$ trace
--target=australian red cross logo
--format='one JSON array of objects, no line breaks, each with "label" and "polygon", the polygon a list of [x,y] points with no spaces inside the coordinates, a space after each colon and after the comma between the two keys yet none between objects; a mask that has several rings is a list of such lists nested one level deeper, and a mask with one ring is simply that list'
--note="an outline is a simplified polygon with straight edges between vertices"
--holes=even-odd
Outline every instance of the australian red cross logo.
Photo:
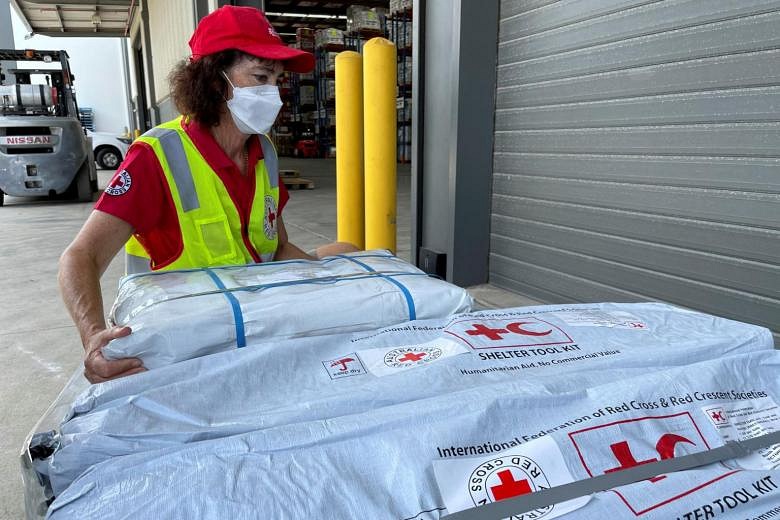
[{"label": "australian red cross logo", "polygon": [[[591,477],[598,476],[691,453],[711,449],[688,411],[672,415],[624,420],[571,432],[569,437],[575,447],[583,466]],[[612,491],[617,494],[627,507],[637,516],[682,498],[733,473],[723,466],[717,466],[702,473],[699,481],[692,483],[689,476],[677,474],[662,475]]]},{"label": "australian red cross logo", "polygon": [[[549,481],[536,462],[525,456],[510,455],[496,458],[483,463],[474,470],[469,478],[469,490],[473,503],[477,506],[517,497],[551,487]],[[511,517],[513,518],[540,519],[552,511],[553,506],[548,506],[527,513],[521,517]]]},{"label": "australian red cross logo", "polygon": [[384,357],[384,362],[386,366],[394,368],[403,368],[425,364],[438,359],[443,353],[441,349],[436,347],[428,347],[401,347],[390,350]]},{"label": "australian red cross logo", "polygon": [[116,174],[105,190],[106,193],[113,196],[118,196],[128,192],[132,184],[131,176],[127,170],[122,170]]},{"label": "australian red cross logo", "polygon": [[474,320],[474,318],[452,322],[445,330],[445,332],[458,338],[475,350],[485,349],[515,347],[525,347],[564,344],[574,343],[569,335],[557,326],[538,318],[522,316],[511,318]]},{"label": "australian red cross logo", "polygon": [[273,240],[277,234],[277,207],[275,199],[269,195],[265,195],[265,207],[264,230],[265,235],[269,240]]}]

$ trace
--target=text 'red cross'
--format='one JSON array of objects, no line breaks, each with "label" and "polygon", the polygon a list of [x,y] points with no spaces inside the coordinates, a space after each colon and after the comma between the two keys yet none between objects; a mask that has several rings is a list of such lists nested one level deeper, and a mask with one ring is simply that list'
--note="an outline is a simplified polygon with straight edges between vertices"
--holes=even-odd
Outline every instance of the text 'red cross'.
[{"label": "text 'red cross'", "polygon": [[409,361],[413,362],[421,360],[426,354],[425,352],[419,353],[410,353],[412,352],[408,353],[403,357],[398,359],[399,361],[404,362]]},{"label": "text 'red cross'", "polygon": [[487,337],[492,340],[500,340],[504,338],[500,334],[507,334],[509,331],[505,329],[495,329],[487,327],[482,324],[473,324],[474,328],[473,330],[467,330],[466,333],[471,336],[476,336],[483,335]]},{"label": "text 'red cross'", "polygon": [[526,494],[530,494],[532,490],[527,480],[514,481],[515,480],[509,468],[501,471],[497,474],[502,484],[495,486],[491,486],[491,491],[496,501],[503,500]]}]

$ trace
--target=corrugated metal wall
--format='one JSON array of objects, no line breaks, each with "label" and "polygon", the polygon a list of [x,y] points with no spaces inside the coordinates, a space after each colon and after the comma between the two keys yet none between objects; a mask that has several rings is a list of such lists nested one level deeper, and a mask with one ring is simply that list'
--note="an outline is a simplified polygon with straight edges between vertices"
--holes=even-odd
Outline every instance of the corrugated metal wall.
[{"label": "corrugated metal wall", "polygon": [[499,37],[490,269],[492,283],[548,302],[663,300],[780,330],[780,0],[502,0]]},{"label": "corrugated metal wall", "polygon": [[195,28],[194,0],[149,0],[148,4],[151,39],[153,49],[152,54],[152,61],[156,99],[153,103],[158,104],[169,96],[168,76],[177,62],[189,56],[190,52],[188,42]]}]

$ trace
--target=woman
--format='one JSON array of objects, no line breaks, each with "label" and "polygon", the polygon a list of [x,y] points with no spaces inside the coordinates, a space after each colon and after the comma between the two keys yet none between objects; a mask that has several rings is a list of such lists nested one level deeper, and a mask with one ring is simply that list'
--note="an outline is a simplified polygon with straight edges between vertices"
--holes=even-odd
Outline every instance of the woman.
[{"label": "woman", "polygon": [[[106,328],[99,279],[117,252],[126,244],[128,272],[195,268],[297,258],[314,259],[289,242],[281,214],[289,196],[279,180],[275,150],[266,136],[282,105],[277,84],[285,70],[308,73],[315,65],[312,54],[285,46],[263,14],[255,8],[224,6],[202,19],[190,40],[191,58],[177,66],[171,75],[171,95],[178,109],[185,116],[161,125],[138,138],[82,229],[61,257],[59,279],[63,299],[79,331],[85,350],[85,377],[95,383],[144,371],[140,359],[106,360],[100,351],[110,340],[132,333],[128,327]],[[317,257],[358,250],[351,244],[335,243],[316,249]]]}]

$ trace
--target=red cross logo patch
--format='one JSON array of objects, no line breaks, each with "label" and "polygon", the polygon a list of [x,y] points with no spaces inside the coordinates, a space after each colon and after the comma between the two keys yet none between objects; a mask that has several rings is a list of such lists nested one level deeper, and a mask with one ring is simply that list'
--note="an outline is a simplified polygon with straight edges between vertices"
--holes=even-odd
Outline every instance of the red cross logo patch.
[{"label": "red cross logo patch", "polygon": [[106,193],[113,196],[117,196],[122,195],[130,190],[132,183],[132,178],[127,170],[122,170],[115,175],[105,190]]},{"label": "red cross logo patch", "polygon": [[[688,411],[671,415],[643,417],[618,421],[571,432],[569,436],[584,468],[591,477],[612,473],[638,466],[710,449],[709,445]],[[684,472],[660,475],[650,479],[612,490],[635,516],[639,516],[682,498],[734,473],[723,465],[713,465],[707,468],[699,470],[694,480]]]},{"label": "red cross logo patch", "polygon": [[431,347],[419,346],[417,347],[403,347],[390,350],[384,357],[384,364],[389,367],[394,368],[404,368],[410,366],[426,364],[439,358],[442,354],[442,349],[435,347]]},{"label": "red cross logo patch", "polygon": [[[526,456],[514,455],[508,455],[490,460],[481,464],[472,473],[469,479],[469,491],[475,506],[479,506],[489,503],[513,498],[541,490],[550,488],[549,480],[535,461]],[[549,506],[535,510],[530,518],[541,519],[553,510],[553,506]]]},{"label": "red cross logo patch", "polygon": [[266,238],[273,241],[277,235],[277,221],[278,217],[277,210],[277,205],[275,199],[269,195],[265,195],[265,207],[264,230]]}]

